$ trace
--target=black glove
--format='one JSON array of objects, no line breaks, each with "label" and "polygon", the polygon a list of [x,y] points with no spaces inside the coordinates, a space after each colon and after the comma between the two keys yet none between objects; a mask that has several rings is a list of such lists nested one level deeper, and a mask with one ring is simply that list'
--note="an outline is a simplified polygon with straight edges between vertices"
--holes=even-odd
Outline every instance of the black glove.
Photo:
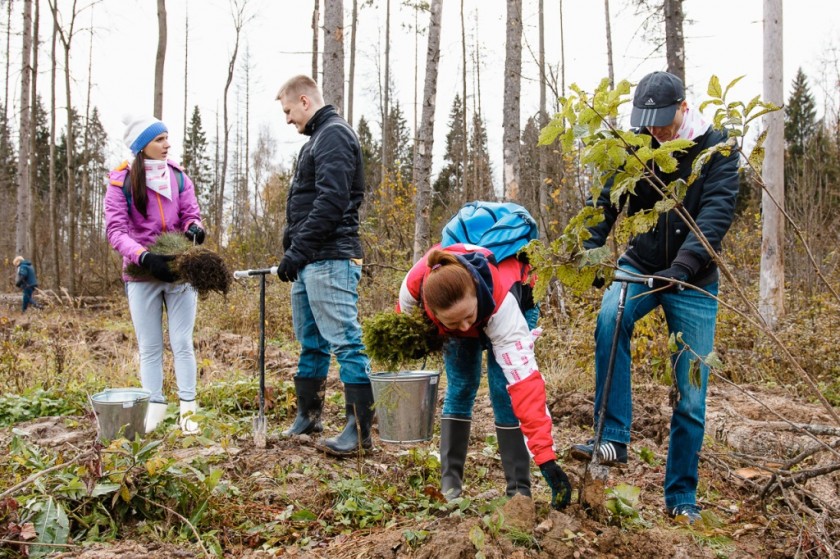
[{"label": "black glove", "polygon": [[141,266],[150,271],[153,277],[163,282],[172,283],[178,279],[176,274],[170,269],[169,262],[175,259],[175,255],[165,255],[152,253],[147,251],[142,254],[140,258],[140,262]]},{"label": "black glove", "polygon": [[554,509],[559,510],[563,509],[570,503],[572,488],[568,478],[565,473],[555,461],[550,461],[540,465],[540,470],[551,490],[552,496],[551,501],[551,505]]},{"label": "black glove", "polygon": [[290,251],[286,251],[281,261],[278,266],[277,274],[279,279],[284,282],[293,282],[297,280],[299,271],[303,266],[303,260],[297,257],[296,253],[292,250]]},{"label": "black glove", "polygon": [[192,223],[189,227],[185,232],[185,235],[188,240],[198,245],[203,244],[206,235],[205,230],[200,227],[195,223]]},{"label": "black glove", "polygon": [[[690,278],[691,272],[687,267],[677,263],[673,263],[671,267],[657,272],[652,275],[668,278],[682,282],[686,282]],[[679,284],[663,279],[656,279],[655,277],[653,286],[655,289],[659,288],[668,287],[663,291],[669,291],[675,289]]]}]

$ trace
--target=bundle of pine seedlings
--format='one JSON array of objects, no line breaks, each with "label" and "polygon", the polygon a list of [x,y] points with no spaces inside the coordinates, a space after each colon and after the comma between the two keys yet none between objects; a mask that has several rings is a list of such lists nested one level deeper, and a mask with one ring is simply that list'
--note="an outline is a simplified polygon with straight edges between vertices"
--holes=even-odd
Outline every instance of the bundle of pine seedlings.
[{"label": "bundle of pine seedlings", "polygon": [[[165,232],[159,236],[153,244],[147,248],[153,253],[167,255],[174,255],[175,259],[169,262],[170,269],[177,277],[177,283],[188,283],[202,296],[214,291],[227,294],[233,279],[232,273],[221,257],[213,251],[202,246],[195,245],[181,233],[175,232]],[[129,264],[126,269],[127,274],[137,279],[154,279],[150,271],[138,265]]]},{"label": "bundle of pine seedlings", "polygon": [[386,366],[387,370],[397,370],[408,362],[426,358],[431,354],[441,351],[445,338],[439,334],[437,326],[417,307],[410,312],[400,313],[385,311],[365,320],[363,326],[363,343],[370,358]]}]

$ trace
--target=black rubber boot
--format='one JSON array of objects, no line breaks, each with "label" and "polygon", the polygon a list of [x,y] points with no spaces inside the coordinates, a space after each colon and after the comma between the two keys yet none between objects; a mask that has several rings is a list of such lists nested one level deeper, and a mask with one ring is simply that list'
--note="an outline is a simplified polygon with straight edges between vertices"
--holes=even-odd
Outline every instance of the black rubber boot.
[{"label": "black rubber boot", "polygon": [[353,456],[372,448],[371,431],[371,426],[374,414],[374,401],[372,389],[370,384],[345,384],[345,395],[347,424],[341,434],[336,437],[325,439],[320,445],[327,453],[341,457]]},{"label": "black rubber boot", "polygon": [[452,416],[446,416],[441,419],[440,459],[441,463],[441,490],[445,498],[449,501],[461,496],[464,473],[464,468],[468,449],[471,426],[471,419]]},{"label": "black rubber boot", "polygon": [[282,436],[295,436],[304,434],[319,433],[323,430],[322,424],[320,419],[322,411],[326,385],[326,379],[311,378],[295,376],[294,381],[297,400],[297,414],[291,427],[282,432]]},{"label": "black rubber boot", "polygon": [[519,426],[503,426],[496,424],[496,431],[501,460],[507,484],[506,493],[508,497],[520,494],[530,497],[531,493],[530,467],[531,459],[524,437]]}]

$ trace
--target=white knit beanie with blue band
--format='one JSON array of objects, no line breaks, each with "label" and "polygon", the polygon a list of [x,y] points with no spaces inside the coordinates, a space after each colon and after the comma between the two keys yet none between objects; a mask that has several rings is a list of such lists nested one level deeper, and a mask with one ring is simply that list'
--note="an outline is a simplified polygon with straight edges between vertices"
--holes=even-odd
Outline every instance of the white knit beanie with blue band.
[{"label": "white knit beanie with blue band", "polygon": [[168,131],[166,124],[155,118],[150,116],[134,115],[128,114],[123,116],[122,121],[126,127],[124,134],[124,142],[135,156],[155,138],[160,134]]}]

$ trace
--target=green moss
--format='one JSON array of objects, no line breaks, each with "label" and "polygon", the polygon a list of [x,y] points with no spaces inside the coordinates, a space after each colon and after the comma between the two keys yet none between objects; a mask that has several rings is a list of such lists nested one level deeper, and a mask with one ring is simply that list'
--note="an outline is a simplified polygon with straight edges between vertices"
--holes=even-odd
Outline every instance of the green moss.
[{"label": "green moss", "polygon": [[405,363],[425,357],[442,349],[443,337],[438,334],[437,328],[420,309],[416,308],[410,313],[399,313],[388,311],[380,313],[364,321],[363,328],[363,340],[369,357],[385,365],[388,370],[396,370]]}]

